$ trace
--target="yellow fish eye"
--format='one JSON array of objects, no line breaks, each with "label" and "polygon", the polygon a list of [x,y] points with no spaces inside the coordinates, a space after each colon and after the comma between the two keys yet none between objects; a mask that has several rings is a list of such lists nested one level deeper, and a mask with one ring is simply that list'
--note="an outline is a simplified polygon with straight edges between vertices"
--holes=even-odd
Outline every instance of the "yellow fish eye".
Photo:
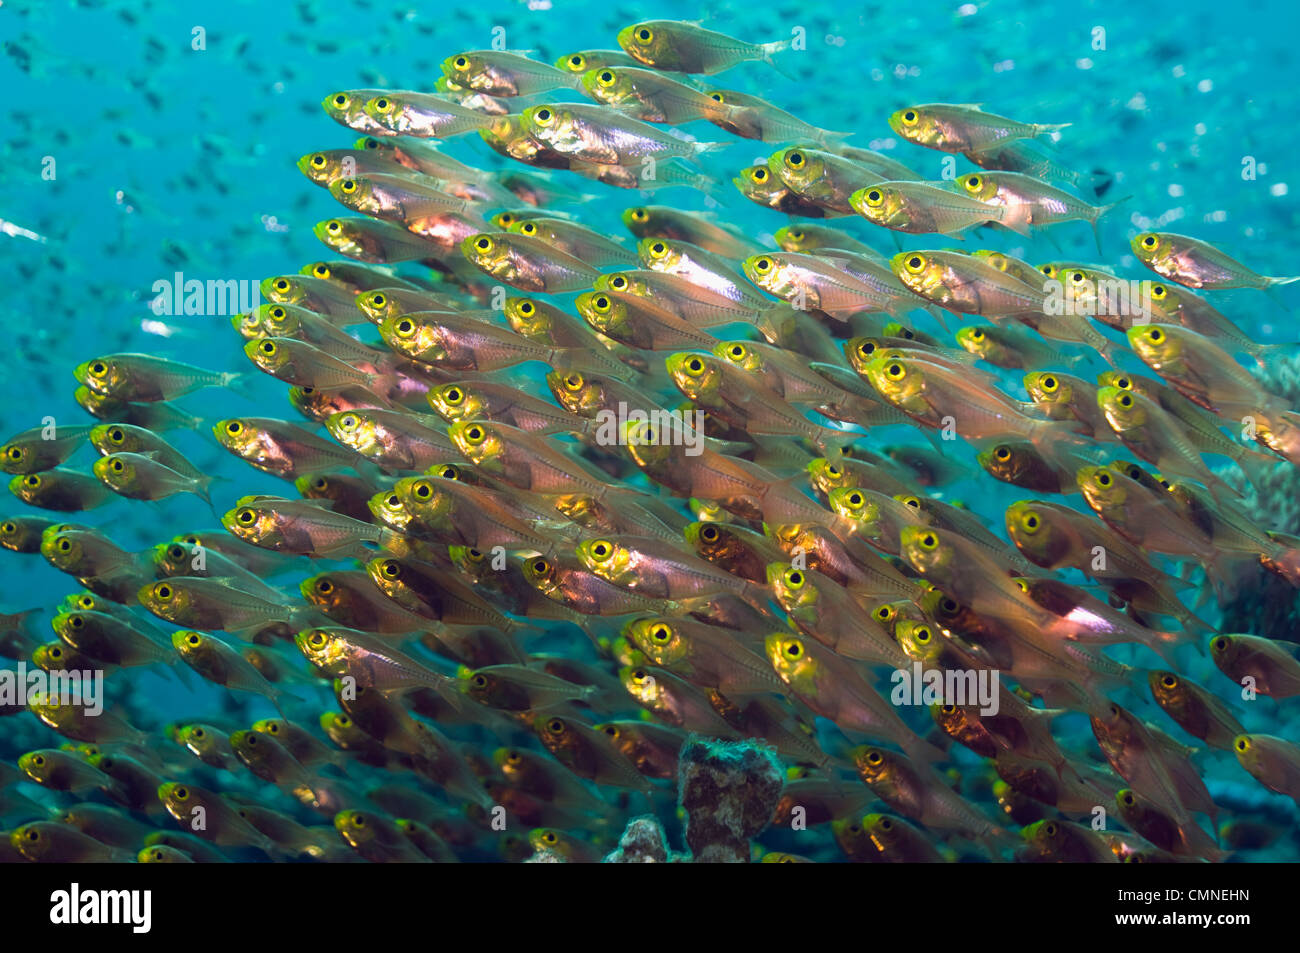
[{"label": "yellow fish eye", "polygon": [[336,220],[330,220],[326,225],[326,230],[332,234],[337,234],[342,230],[342,226],[340,222]]},{"label": "yellow fish eye", "polygon": [[701,529],[700,534],[700,538],[706,542],[714,542],[719,539],[720,533],[717,527],[711,523],[707,523]]},{"label": "yellow fish eye", "polygon": [[636,30],[634,35],[637,42],[643,45],[648,45],[652,43],[654,39],[654,32],[649,28],[642,26]]},{"label": "yellow fish eye", "polygon": [[688,374],[692,376],[699,376],[703,374],[706,366],[703,360],[696,356],[692,356],[685,362],[684,366]]},{"label": "yellow fish eye", "polygon": [[316,648],[322,648],[326,643],[326,637],[318,631],[316,631],[310,636],[309,641],[310,645]]},{"label": "yellow fish eye", "polygon": [[762,166],[755,166],[750,172],[750,178],[756,183],[760,184],[766,181],[768,177],[768,170]]},{"label": "yellow fish eye", "polygon": [[94,361],[88,368],[90,374],[95,377],[98,378],[105,376],[108,369],[106,363],[99,361]]},{"label": "yellow fish eye", "polygon": [[924,270],[926,263],[926,259],[920,255],[911,255],[905,260],[904,265],[907,271],[913,274],[919,274]]},{"label": "yellow fish eye", "polygon": [[501,212],[494,220],[502,229],[507,229],[517,221],[516,215],[508,212]]},{"label": "yellow fish eye", "polygon": [[616,76],[614,72],[608,69],[600,72],[597,77],[597,82],[602,86],[607,88],[613,86],[616,81]]},{"label": "yellow fish eye", "polygon": [[1220,652],[1226,651],[1229,645],[1229,639],[1225,636],[1220,636],[1211,641],[1211,647],[1213,651]]},{"label": "yellow fish eye", "polygon": [[116,473],[122,473],[125,469],[125,464],[119,459],[112,459],[109,464],[110,468]]},{"label": "yellow fish eye", "polygon": [[601,295],[597,295],[591,302],[593,309],[602,314],[609,312],[612,307],[611,301],[607,296]]},{"label": "yellow fish eye", "polygon": [[589,550],[593,558],[599,561],[605,561],[613,555],[614,549],[613,544],[605,540],[598,540],[592,543]]},{"label": "yellow fish eye", "polygon": [[890,620],[895,614],[895,610],[891,607],[887,605],[881,605],[873,612],[873,616],[879,621],[886,622]]},{"label": "yellow fish eye", "polygon": [[804,646],[800,640],[792,639],[786,642],[784,649],[784,654],[792,660],[796,660],[804,654]]},{"label": "yellow fish eye", "polygon": [[532,570],[539,575],[547,573],[550,568],[549,562],[543,558],[539,558],[533,561]]},{"label": "yellow fish eye", "polygon": [[905,376],[906,371],[904,367],[901,363],[895,362],[888,365],[885,370],[886,376],[894,380],[898,380]]},{"label": "yellow fish eye", "polygon": [[454,464],[445,464],[438,467],[436,475],[444,479],[455,480],[461,480],[461,475],[459,470]]},{"label": "yellow fish eye", "polygon": [[417,327],[414,321],[407,318],[403,318],[394,326],[394,331],[397,336],[401,338],[407,338],[411,337],[415,334]]},{"label": "yellow fish eye", "polygon": [[1252,743],[1250,737],[1244,735],[1237,737],[1234,741],[1234,748],[1238,751],[1244,753],[1250,750]]},{"label": "yellow fish eye", "polygon": [[1163,298],[1168,294],[1166,287],[1161,284],[1153,284],[1150,290],[1151,296],[1154,298]]},{"label": "yellow fish eye", "polygon": [[443,389],[442,394],[443,399],[449,404],[454,406],[463,402],[465,396],[463,390],[455,385],[449,385]]},{"label": "yellow fish eye", "polygon": [[725,102],[724,98],[722,94],[718,92],[714,92],[709,95],[715,101],[721,103]]},{"label": "yellow fish eye", "polygon": [[464,431],[464,435],[467,442],[472,446],[476,446],[482,443],[486,440],[487,434],[486,429],[476,424],[471,426]]},{"label": "yellow fish eye", "polygon": [[[270,316],[275,319],[283,319],[287,313],[282,307],[276,306],[271,308],[269,312]],[[328,269],[324,269],[327,273],[328,273]]]},{"label": "yellow fish eye", "polygon": [[340,183],[340,191],[346,194],[351,194],[357,191],[358,187],[354,179],[346,179]]},{"label": "yellow fish eye", "polygon": [[563,383],[566,389],[571,392],[578,392],[583,388],[584,380],[581,374],[575,372],[568,375],[564,378]]},{"label": "yellow fish eye", "polygon": [[928,551],[933,551],[937,549],[939,545],[939,540],[936,534],[931,532],[925,534],[919,538],[918,542],[921,547]]},{"label": "yellow fish eye", "polygon": [[392,101],[385,97],[379,97],[371,102],[376,112],[387,113],[391,111],[393,107]]},{"label": "yellow fish eye", "polygon": [[372,137],[365,137],[359,141],[363,148],[367,150],[375,150],[379,149],[381,145],[379,141]]},{"label": "yellow fish eye", "polygon": [[344,93],[336,93],[332,100],[334,106],[341,109],[348,105],[349,99]]},{"label": "yellow fish eye", "polygon": [[1071,274],[1070,278],[1072,283],[1079,284],[1083,283],[1087,278],[1084,273],[1077,271]]},{"label": "yellow fish eye", "polygon": [[884,757],[882,753],[878,750],[873,749],[866,754],[866,761],[873,766],[877,766],[883,763]]},{"label": "yellow fish eye", "polygon": [[848,506],[854,509],[858,509],[865,505],[865,498],[860,492],[855,490],[844,497]]},{"label": "yellow fish eye", "polygon": [[1159,244],[1159,237],[1153,233],[1147,233],[1140,238],[1140,242],[1143,247],[1150,250],[1154,250]]},{"label": "yellow fish eye", "polygon": [[783,575],[783,580],[786,586],[792,590],[798,590],[805,584],[805,577],[802,571],[797,569],[789,569]]},{"label": "yellow fish eye", "polygon": [[610,278],[609,283],[610,287],[617,291],[625,290],[630,285],[625,275],[617,274]]},{"label": "yellow fish eye", "polygon": [[24,485],[35,488],[40,486],[42,482],[41,477],[37,474],[33,474],[24,478]]},{"label": "yellow fish eye", "polygon": [[537,231],[536,224],[530,221],[528,222],[524,222],[519,229],[520,233],[529,236],[534,235]]},{"label": "yellow fish eye", "polygon": [[1040,385],[1043,391],[1049,393],[1055,392],[1059,387],[1059,383],[1057,379],[1050,375],[1040,378]]},{"label": "yellow fish eye", "polygon": [[386,306],[387,300],[385,295],[381,292],[375,292],[370,295],[369,300],[370,304],[376,308],[382,308]]},{"label": "yellow fish eye", "polygon": [[664,623],[660,623],[651,628],[649,635],[652,640],[658,643],[666,643],[672,640],[673,634],[671,627]]},{"label": "yellow fish eye", "polygon": [[857,355],[864,359],[869,359],[874,352],[876,348],[875,342],[868,340],[864,340],[857,345],[856,350]]},{"label": "yellow fish eye", "polygon": [[401,506],[401,499],[395,494],[390,494],[385,498],[384,503],[387,506],[394,509],[399,509]]},{"label": "yellow fish eye", "polygon": [[351,432],[357,429],[360,425],[360,418],[352,414],[347,414],[339,419],[338,424],[339,429],[345,432]]},{"label": "yellow fish eye", "polygon": [[535,306],[530,300],[524,299],[519,304],[517,308],[518,313],[526,317],[531,315],[536,311]]},{"label": "yellow fish eye", "polygon": [[559,735],[565,732],[567,727],[561,719],[553,718],[547,722],[545,727],[548,733],[555,735]]},{"label": "yellow fish eye", "polygon": [[730,357],[734,360],[739,361],[745,358],[747,351],[743,344],[735,343],[730,346],[728,350]]},{"label": "yellow fish eye", "polygon": [[668,247],[663,241],[657,241],[650,246],[649,253],[652,258],[659,259],[663,258],[668,252]]},{"label": "yellow fish eye", "polygon": [[468,59],[463,56],[457,56],[453,61],[453,67],[459,70],[464,70],[468,67],[469,63]]},{"label": "yellow fish eye", "polygon": [[1164,333],[1158,328],[1151,328],[1146,335],[1148,339],[1153,343],[1160,343],[1165,337]]},{"label": "yellow fish eye", "polygon": [[773,263],[771,259],[767,257],[759,257],[753,261],[753,268],[756,273],[760,275],[766,275],[772,271],[773,267]]},{"label": "yellow fish eye", "polygon": [[26,454],[26,449],[16,446],[10,446],[7,451],[7,455],[11,460],[18,461],[22,460]]},{"label": "yellow fish eye", "polygon": [[419,499],[426,500],[430,498],[433,494],[433,488],[427,481],[418,481],[412,488],[413,495]]},{"label": "yellow fish eye", "polygon": [[883,204],[884,194],[880,189],[868,189],[864,198],[864,202],[870,207],[875,208],[879,207]]},{"label": "yellow fish eye", "polygon": [[1105,487],[1109,487],[1113,481],[1110,475],[1104,471],[1097,474],[1096,479],[1096,483],[1100,486]]},{"label": "yellow fish eye", "polygon": [[380,566],[380,572],[386,577],[392,579],[398,579],[402,574],[402,567],[396,560],[385,560]]},{"label": "yellow fish eye", "polygon": [[585,57],[579,54],[573,54],[568,60],[570,68],[576,71],[582,70],[585,65]]},{"label": "yellow fish eye", "polygon": [[964,184],[967,189],[972,192],[981,190],[982,184],[982,178],[978,175],[969,175],[965,181]]},{"label": "yellow fish eye", "polygon": [[489,238],[485,236],[481,236],[474,242],[474,247],[481,252],[488,252],[493,248],[494,242]]},{"label": "yellow fish eye", "polygon": [[1161,683],[1164,688],[1172,690],[1178,686],[1179,682],[1178,678],[1171,673],[1167,673],[1161,678]]},{"label": "yellow fish eye", "polygon": [[805,155],[797,150],[795,150],[786,154],[784,161],[789,168],[796,170],[803,168],[806,164],[807,160]]},{"label": "yellow fish eye", "polygon": [[919,626],[914,631],[913,636],[916,642],[920,644],[924,644],[930,641],[932,634],[930,629],[926,626]]},{"label": "yellow fish eye", "polygon": [[309,161],[313,168],[322,168],[326,166],[328,161],[326,157],[320,153],[316,153],[311,156]]},{"label": "yellow fish eye", "polygon": [[971,338],[976,341],[983,340],[985,335],[983,330],[977,327],[970,330],[970,334]]},{"label": "yellow fish eye", "polygon": [[329,578],[321,578],[316,581],[315,588],[318,593],[324,595],[328,595],[334,591],[334,583]]},{"label": "yellow fish eye", "polygon": [[275,290],[282,292],[288,291],[290,287],[290,283],[287,279],[281,278],[274,282],[274,286]]},{"label": "yellow fish eye", "polygon": [[1005,445],[1000,445],[995,450],[994,455],[998,460],[1003,461],[1009,460],[1012,455],[1010,448]]},{"label": "yellow fish eye", "polygon": [[250,525],[256,522],[256,513],[251,509],[247,508],[243,508],[236,513],[236,521],[244,525]]},{"label": "yellow fish eye", "polygon": [[900,117],[902,123],[907,126],[914,126],[919,120],[919,114],[914,110],[910,109],[904,111]]},{"label": "yellow fish eye", "polygon": [[1117,399],[1117,403],[1122,407],[1126,409],[1131,407],[1134,402],[1132,396],[1127,392],[1123,393]]},{"label": "yellow fish eye", "polygon": [[263,340],[259,346],[259,350],[264,354],[268,356],[273,356],[277,353],[278,347],[272,340]]},{"label": "yellow fish eye", "polygon": [[645,208],[641,207],[636,207],[631,212],[631,216],[633,220],[640,222],[648,221],[649,213]]},{"label": "yellow fish eye", "polygon": [[1041,524],[1040,519],[1035,511],[1030,510],[1025,512],[1021,518],[1021,525],[1026,531],[1033,532],[1037,530]]},{"label": "yellow fish eye", "polygon": [[550,109],[546,107],[539,107],[533,111],[532,117],[534,124],[545,127],[554,122],[554,112]]}]

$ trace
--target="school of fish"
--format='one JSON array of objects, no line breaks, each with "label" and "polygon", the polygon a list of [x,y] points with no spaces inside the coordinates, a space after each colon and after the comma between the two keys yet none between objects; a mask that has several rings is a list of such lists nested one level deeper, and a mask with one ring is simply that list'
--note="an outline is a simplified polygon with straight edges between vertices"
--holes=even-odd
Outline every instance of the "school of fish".
[{"label": "school of fish", "polygon": [[[0,618],[0,654],[49,673],[99,670],[111,686],[147,667],[269,703],[278,715],[253,721],[241,700],[202,720],[142,728],[112,703],[101,714],[51,692],[0,705],[0,716],[43,722],[49,743],[0,766],[0,861],[172,863],[265,860],[408,862],[601,860],[636,815],[655,814],[676,841],[678,752],[690,735],[768,745],[788,771],[785,789],[755,861],[915,861],[1218,862],[1272,846],[1295,820],[1214,802],[1200,766],[1211,756],[1234,760],[1238,782],[1300,802],[1300,743],[1242,725],[1296,703],[1300,673],[1291,642],[1216,627],[1217,609],[1261,568],[1300,588],[1300,538],[1275,531],[1242,503],[1242,490],[1276,468],[1300,466],[1300,413],[1251,372],[1294,351],[1257,342],[1213,303],[1223,288],[1275,292],[1284,283],[1189,235],[1145,230],[1130,245],[1150,274],[1134,279],[1093,261],[1021,261],[971,241],[1000,227],[1034,239],[1106,216],[1093,176],[1067,168],[1069,124],[1006,118],[974,105],[928,103],[861,117],[860,137],[890,129],[906,145],[886,156],[714,78],[725,70],[779,68],[787,42],[751,43],[686,22],[647,20],[619,31],[616,48],[574,51],[549,64],[505,49],[450,54],[433,90],[334,90],[321,105],[349,134],[297,163],[343,210],[314,228],[332,255],[261,283],[265,303],[232,321],[250,366],[222,371],[142,353],[80,354],[70,372],[89,423],[27,429],[0,446],[15,503],[0,520],[0,546],[68,573],[77,588],[62,601]],[[732,171],[739,196],[773,210],[774,248],[711,214],[634,201],[655,189],[701,191],[723,206],[739,197],[705,173],[701,160],[739,138],[774,148],[767,161]],[[185,492],[206,501],[221,525],[165,534],[141,553],[117,545],[112,521],[81,524],[82,514],[125,496],[131,509]],[[191,463],[166,434],[197,429],[245,464],[285,481],[283,495],[242,495]],[[261,373],[286,385],[288,403],[255,416],[221,416],[221,395]],[[1026,498],[997,513],[952,499],[945,488],[974,474],[1023,489]],[[887,257],[840,227],[851,219],[934,243]],[[899,705],[894,687],[915,683],[991,687],[992,698],[927,696]],[[474,168],[440,147],[477,134],[505,163]],[[964,159],[973,170],[932,180],[913,170],[930,149]],[[583,226],[584,208],[623,203],[624,236]]]}]

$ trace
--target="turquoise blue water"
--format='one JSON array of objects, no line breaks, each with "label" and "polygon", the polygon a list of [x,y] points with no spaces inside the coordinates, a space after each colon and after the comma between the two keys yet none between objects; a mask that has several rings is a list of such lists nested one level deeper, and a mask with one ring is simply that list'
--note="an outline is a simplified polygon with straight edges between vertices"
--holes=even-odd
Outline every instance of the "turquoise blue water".
[{"label": "turquoise blue water", "polygon": [[[807,48],[781,55],[783,73],[750,62],[714,79],[717,85],[761,95],[813,124],[853,134],[851,143],[883,152],[936,179],[944,174],[943,156],[898,140],[885,120],[896,108],[922,102],[982,103],[987,110],[1035,121],[1070,123],[1049,150],[1059,162],[1107,181],[1105,200],[1128,199],[1102,221],[1100,258],[1087,225],[1074,222],[1031,242],[1005,231],[985,232],[970,242],[1035,261],[1058,258],[1098,261],[1133,279],[1148,276],[1129,251],[1128,238],[1149,227],[1196,235],[1270,275],[1294,274],[1300,188],[1295,92],[1300,82],[1295,46],[1300,10],[1292,3],[936,3],[636,5],[542,0],[467,4],[88,2],[6,0],[0,7],[1,217],[16,234],[0,234],[0,283],[8,342],[0,389],[0,435],[39,425],[46,416],[74,424],[88,419],[72,399],[72,367],[95,354],[144,350],[221,370],[245,370],[242,343],[225,316],[155,316],[148,307],[160,278],[259,280],[334,255],[310,231],[337,206],[294,167],[306,151],[348,146],[357,136],[328,119],[318,104],[332,90],[359,87],[431,89],[445,55],[488,46],[501,29],[507,46],[548,62],[573,49],[614,47],[617,29],[640,18],[707,18],[708,27],[754,40],[804,36]],[[216,525],[204,503],[186,495],[153,504],[119,500],[84,516],[128,549],[140,549],[184,531]],[[735,139],[727,150],[704,157],[704,169],[719,180],[720,205],[684,188],[659,193],[652,201],[714,212],[761,240],[788,220],[750,203],[732,189],[729,176],[777,147]],[[72,590],[76,583],[37,557],[0,553],[0,611],[48,608]],[[245,493],[284,492],[284,483],[240,464],[201,432],[173,434],[177,448],[223,479],[213,487],[218,513]],[[1279,295],[1289,310],[1251,290],[1216,296],[1223,311],[1264,341],[1294,341],[1300,294],[1289,288]],[[135,712],[152,726],[224,701],[150,672],[133,675]],[[253,412],[293,418],[281,384],[258,376],[247,395],[212,389],[177,404],[211,420]],[[1232,761],[1211,760],[1212,791],[1264,804],[1285,817],[1291,802],[1264,794]],[[639,196],[569,178],[596,197],[577,210],[588,225],[617,234],[620,213]],[[1026,493],[982,478],[949,491],[998,524],[1003,507]],[[843,226],[884,252],[936,246],[931,236],[896,236],[852,220]],[[1294,727],[1294,710],[1265,700],[1246,726],[1285,735]],[[449,142],[446,151],[471,164],[504,169],[504,161],[471,135]],[[13,719],[0,723],[0,751],[53,738]],[[703,141],[723,137],[701,122],[687,129]],[[273,710],[255,699],[247,711],[260,718]],[[36,512],[12,499],[4,513]],[[89,467],[87,447],[69,465]]]}]

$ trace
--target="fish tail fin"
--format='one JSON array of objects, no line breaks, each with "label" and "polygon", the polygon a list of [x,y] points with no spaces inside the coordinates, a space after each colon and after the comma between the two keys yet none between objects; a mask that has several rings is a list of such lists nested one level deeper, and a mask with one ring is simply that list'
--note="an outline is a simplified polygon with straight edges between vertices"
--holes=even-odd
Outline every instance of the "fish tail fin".
[{"label": "fish tail fin", "polygon": [[1153,629],[1144,644],[1159,656],[1165,664],[1175,671],[1178,667],[1174,655],[1174,650],[1180,645],[1187,641],[1184,634],[1165,630],[1157,630]]},{"label": "fish tail fin", "polygon": [[904,739],[899,743],[909,757],[918,762],[931,765],[950,760],[948,754],[929,741],[916,735]]},{"label": "fish tail fin", "polygon": [[261,377],[260,372],[251,371],[227,372],[222,374],[221,386],[225,387],[237,394],[251,400],[256,398],[253,392],[253,382]]},{"label": "fish tail fin", "polygon": [[1094,208],[1089,218],[1089,222],[1093,232],[1098,253],[1102,254],[1101,236],[1099,222],[1101,218],[1121,204],[1131,199],[1133,195],[1127,195],[1111,203]]},{"label": "fish tail fin", "polygon": [[1072,126],[1072,123],[1062,123],[1058,124],[1035,124],[1033,136],[1036,138],[1048,135],[1052,133],[1061,131]]},{"label": "fish tail fin", "polygon": [[784,65],[776,61],[775,54],[788,50],[791,45],[791,40],[781,40],[760,44],[759,48],[762,54],[762,60],[788,80],[797,81],[797,77]]},{"label": "fish tail fin", "polygon": [[692,149],[692,159],[701,155],[716,152],[729,147],[733,143],[727,142],[703,142],[697,141],[690,144]]},{"label": "fish tail fin", "polygon": [[1246,479],[1255,490],[1262,491],[1268,478],[1276,467],[1285,462],[1273,454],[1255,450],[1241,444],[1240,452],[1234,459]]},{"label": "fish tail fin", "polygon": [[1276,291],[1277,288],[1300,280],[1300,276],[1293,277],[1264,277],[1265,285],[1260,289],[1284,310],[1290,311],[1290,309],[1280,295]]}]

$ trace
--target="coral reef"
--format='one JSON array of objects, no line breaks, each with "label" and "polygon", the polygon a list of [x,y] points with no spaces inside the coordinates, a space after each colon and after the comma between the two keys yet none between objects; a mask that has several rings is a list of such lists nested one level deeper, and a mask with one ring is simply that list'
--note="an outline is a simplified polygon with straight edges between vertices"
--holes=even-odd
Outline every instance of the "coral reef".
[{"label": "coral reef", "polygon": [[663,863],[671,860],[665,833],[658,820],[649,814],[631,819],[616,849],[604,858],[603,863]]},{"label": "coral reef", "polygon": [[691,738],[681,749],[679,761],[679,802],[686,815],[686,841],[694,862],[750,862],[751,840],[765,829],[773,816],[784,786],[784,775],[778,760],[770,748],[750,742],[722,742]]}]

